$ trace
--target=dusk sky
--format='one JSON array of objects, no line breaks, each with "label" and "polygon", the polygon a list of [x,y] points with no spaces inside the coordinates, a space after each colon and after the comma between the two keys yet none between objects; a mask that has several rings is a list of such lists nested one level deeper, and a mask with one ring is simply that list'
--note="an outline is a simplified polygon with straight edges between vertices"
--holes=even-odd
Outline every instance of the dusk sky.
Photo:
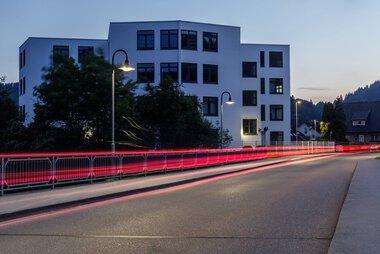
[{"label": "dusk sky", "polygon": [[135,1],[120,0],[0,0],[0,76],[7,75],[7,82],[18,82],[18,47],[29,37],[107,38],[109,22],[176,20],[193,21],[237,26],[241,27],[241,42],[246,43],[290,44],[291,94],[304,99],[318,101],[332,101],[339,95],[355,90],[360,86],[369,85],[380,77],[380,1],[376,0],[241,0],[234,1],[220,0],[194,0],[190,1],[174,0],[141,0]]}]

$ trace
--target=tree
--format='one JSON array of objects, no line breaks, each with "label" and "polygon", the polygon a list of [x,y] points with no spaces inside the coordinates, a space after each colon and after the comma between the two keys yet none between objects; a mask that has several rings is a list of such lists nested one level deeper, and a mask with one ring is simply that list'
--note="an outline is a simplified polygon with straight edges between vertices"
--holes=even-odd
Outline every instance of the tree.
[{"label": "tree", "polygon": [[164,80],[158,86],[146,85],[146,94],[138,98],[137,109],[141,121],[150,131],[150,139],[156,148],[183,148],[206,147],[218,147],[218,128],[215,127],[202,116],[199,104],[196,97],[186,96],[182,90],[180,85],[168,80]]},{"label": "tree", "polygon": [[342,103],[343,103],[343,99],[341,95],[339,98],[338,96],[334,102],[334,117],[331,124],[332,126],[332,136],[335,141],[339,141],[343,142],[346,141],[345,134],[346,136],[346,128],[347,130],[346,123],[346,119],[345,114]]},{"label": "tree", "polygon": [[332,123],[328,122],[321,121],[320,123],[320,127],[321,139],[325,140],[329,140],[330,138],[331,124]]},{"label": "tree", "polygon": [[[34,134],[41,137],[44,144],[45,149],[70,149],[91,148],[104,149],[109,148],[111,132],[111,65],[106,61],[102,55],[93,55],[91,54],[82,60],[80,64],[76,64],[74,59],[65,57],[54,57],[50,66],[44,69],[43,83],[39,86],[35,88],[34,94],[37,98],[37,102],[35,105],[35,115],[34,122],[31,126]],[[128,105],[134,102],[130,99],[133,95],[134,83],[130,82],[126,84],[122,82],[124,77],[118,71],[115,76],[115,97],[116,127],[120,126],[121,115],[127,115],[132,107]]]},{"label": "tree", "polygon": [[321,136],[322,139],[327,140],[325,139],[329,140],[330,138],[330,133],[332,130],[332,122],[335,117],[334,106],[331,102],[326,102],[324,105],[322,115],[322,120],[320,124]]}]

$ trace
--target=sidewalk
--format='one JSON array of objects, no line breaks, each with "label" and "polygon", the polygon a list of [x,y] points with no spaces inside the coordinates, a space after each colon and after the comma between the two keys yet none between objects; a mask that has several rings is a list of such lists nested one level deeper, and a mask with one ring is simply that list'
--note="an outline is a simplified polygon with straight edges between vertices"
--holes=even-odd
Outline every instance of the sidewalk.
[{"label": "sidewalk", "polygon": [[[87,183],[62,186],[52,190],[50,188],[33,190],[15,193],[8,193],[0,198],[0,221],[12,217],[18,216],[48,208],[55,208],[65,206],[70,206],[82,203],[98,201],[104,199],[126,195],[133,193],[142,192],[181,184],[215,176],[270,165],[297,160],[297,157],[281,157],[250,162],[199,169],[156,174],[148,175],[147,177],[141,176],[132,176],[119,180],[115,179],[96,182],[92,184]],[[306,155],[301,158],[315,157],[317,155]]]},{"label": "sidewalk", "polygon": [[371,254],[380,253],[380,159],[374,159],[375,155],[370,159],[359,161],[340,215],[336,230],[328,254],[366,253]]}]

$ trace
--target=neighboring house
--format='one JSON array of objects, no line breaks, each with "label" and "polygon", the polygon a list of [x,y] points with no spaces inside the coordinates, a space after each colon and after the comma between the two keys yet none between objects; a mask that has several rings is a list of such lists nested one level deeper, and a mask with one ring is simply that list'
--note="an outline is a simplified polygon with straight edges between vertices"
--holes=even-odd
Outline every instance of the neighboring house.
[{"label": "neighboring house", "polygon": [[380,142],[380,101],[376,102],[366,102],[344,103],[343,104],[344,109],[346,117],[346,124],[347,128],[346,137],[350,142],[361,143]]},{"label": "neighboring house", "polygon": [[313,125],[308,124],[304,123],[300,124],[297,129],[298,134],[302,136],[303,139],[310,140],[315,140],[320,138],[320,133],[316,130],[315,130]]},{"label": "neighboring house", "polygon": [[[272,141],[290,141],[290,88],[289,45],[255,44],[240,43],[241,36],[240,27],[181,21],[157,21],[155,22],[111,22],[109,28],[108,38],[100,40],[89,39],[49,38],[29,38],[19,47],[20,61],[20,67],[19,76],[21,89],[19,99],[20,109],[26,113],[26,125],[33,120],[33,88],[41,84],[41,70],[50,64],[52,54],[58,54],[73,57],[76,61],[80,61],[82,55],[102,49],[108,62],[115,50],[124,49],[128,54],[130,64],[135,67],[136,71],[128,73],[128,77],[142,84],[148,83],[157,84],[164,78],[169,76],[177,82],[182,83],[186,94],[196,96],[203,106],[203,115],[216,126],[220,126],[220,116],[221,94],[225,91],[230,92],[235,105],[224,105],[223,116],[223,128],[229,130],[234,140],[230,147],[239,147],[264,143],[260,138],[265,137],[267,145]],[[115,57],[115,63],[120,63],[124,61],[124,56],[118,53]],[[259,130],[268,127],[267,135],[261,135]],[[223,103],[228,100],[228,96],[224,96]],[[141,88],[137,94],[145,92]]]}]

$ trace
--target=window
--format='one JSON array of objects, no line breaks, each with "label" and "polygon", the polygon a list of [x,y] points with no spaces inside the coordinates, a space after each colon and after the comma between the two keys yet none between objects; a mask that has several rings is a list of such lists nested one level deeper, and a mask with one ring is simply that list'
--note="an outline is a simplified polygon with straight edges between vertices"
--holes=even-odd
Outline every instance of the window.
[{"label": "window", "polygon": [[25,119],[26,113],[25,108],[25,104],[21,106],[19,106],[19,111],[20,117],[21,119]]},{"label": "window", "polygon": [[265,106],[263,103],[261,106],[261,121],[266,121]]},{"label": "window", "polygon": [[270,120],[273,121],[282,121],[283,119],[283,105],[270,105]]},{"label": "window", "polygon": [[265,94],[265,78],[261,78],[260,81],[260,92],[261,94]]},{"label": "window", "polygon": [[174,82],[178,82],[178,63],[161,63],[160,68],[161,66],[161,72],[160,70],[161,77],[161,81],[167,79],[169,79],[173,81]]},{"label": "window", "polygon": [[270,94],[283,94],[283,79],[281,78],[270,78],[270,82],[269,80],[270,86]]},{"label": "window", "polygon": [[191,83],[197,83],[197,64],[191,63],[183,63],[181,64],[182,70],[182,82]]},{"label": "window", "polygon": [[19,94],[20,96],[23,95],[23,79],[20,79],[19,82]]},{"label": "window", "polygon": [[161,49],[178,49],[178,30],[161,30]]},{"label": "window", "polygon": [[140,83],[153,83],[155,82],[154,73],[154,63],[138,63],[137,66],[137,82]]},{"label": "window", "polygon": [[94,54],[94,47],[92,46],[79,46],[78,49],[78,61],[79,63],[83,62],[84,59],[89,56]]},{"label": "window", "polygon": [[25,67],[26,63],[26,52],[24,48],[23,53],[23,65],[22,63],[23,67]]},{"label": "window", "polygon": [[242,62],[242,76],[245,77],[257,77],[257,63],[255,62]]},{"label": "window", "polygon": [[257,106],[257,91],[251,90],[244,90],[242,91],[243,95],[243,106]]},{"label": "window", "polygon": [[138,31],[137,32],[137,50],[154,50],[154,30],[140,30]]},{"label": "window", "polygon": [[24,76],[22,80],[23,81],[22,84],[22,89],[24,95],[26,91],[26,79]]},{"label": "window", "polygon": [[181,47],[182,49],[193,50],[197,50],[197,31],[185,30],[181,30]]},{"label": "window", "polygon": [[218,84],[218,65],[203,64],[203,83],[208,84]]},{"label": "window", "polygon": [[260,51],[260,67],[265,67],[265,52],[264,51]]},{"label": "window", "polygon": [[271,131],[270,134],[270,139],[271,145],[276,145],[276,143],[281,142],[281,144],[284,140],[284,133],[280,131]]},{"label": "window", "polygon": [[218,116],[218,97],[203,97],[203,115],[206,116]]},{"label": "window", "polygon": [[19,53],[19,69],[22,69],[22,53],[23,52]]},{"label": "window", "polygon": [[59,60],[58,59],[63,57],[64,58],[69,58],[69,46],[53,46],[53,61]]},{"label": "window", "polygon": [[269,52],[269,66],[272,67],[279,67],[279,68],[283,67],[283,53],[281,52]]},{"label": "window", "polygon": [[243,119],[243,135],[257,135],[257,119]]},{"label": "window", "polygon": [[216,52],[218,51],[218,35],[217,33],[207,32],[203,32],[203,51],[207,51]]}]

